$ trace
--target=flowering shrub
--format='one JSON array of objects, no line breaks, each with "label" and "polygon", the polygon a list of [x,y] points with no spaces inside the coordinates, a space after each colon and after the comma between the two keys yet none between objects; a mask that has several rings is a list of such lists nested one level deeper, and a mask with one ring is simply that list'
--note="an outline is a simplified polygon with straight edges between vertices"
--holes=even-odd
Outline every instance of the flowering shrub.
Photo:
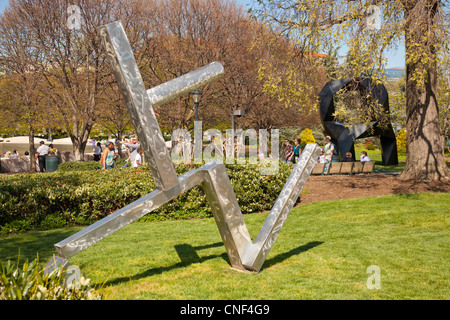
[{"label": "flowering shrub", "polygon": [[315,143],[316,141],[314,137],[311,129],[305,128],[301,133],[299,137],[301,140],[301,145],[303,149],[308,143]]},{"label": "flowering shrub", "polygon": [[372,142],[371,142],[367,144],[366,145],[367,150],[375,150],[376,148],[375,144]]},{"label": "flowering shrub", "polygon": [[368,140],[367,142],[366,140],[364,147],[365,145],[365,149],[370,150],[375,150],[376,148],[376,146],[373,141]]},{"label": "flowering shrub", "polygon": [[[58,171],[44,174],[0,175],[0,235],[16,233],[31,230],[45,230],[72,225],[89,225],[147,194],[156,189],[149,169],[145,167],[125,168],[112,170]],[[227,171],[243,214],[271,209],[290,173],[290,167],[281,163],[277,175],[261,175],[259,165],[227,165]],[[141,219],[146,221],[151,220],[186,219],[211,217],[212,213],[201,186],[197,186],[161,207],[148,214]],[[192,168],[181,165],[176,169],[179,176]]]},{"label": "flowering shrub", "polygon": [[397,142],[397,146],[398,154],[403,155],[407,154],[406,153],[406,128],[403,128],[398,132],[396,142]]}]

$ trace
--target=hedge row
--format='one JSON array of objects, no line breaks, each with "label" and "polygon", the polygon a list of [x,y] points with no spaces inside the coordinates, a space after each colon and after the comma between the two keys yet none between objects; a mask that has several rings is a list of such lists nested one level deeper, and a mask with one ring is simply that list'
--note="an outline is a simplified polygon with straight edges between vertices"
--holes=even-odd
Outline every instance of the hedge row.
[{"label": "hedge row", "polygon": [[[0,235],[4,235],[32,230],[45,230],[74,225],[89,225],[147,194],[156,188],[148,168],[124,168],[103,171],[93,162],[81,164],[66,164],[72,170],[62,168],[54,173],[6,175],[0,176]],[[227,165],[227,171],[243,214],[271,209],[290,173],[291,168],[280,162],[278,173],[274,175],[261,175],[259,165]],[[201,186],[197,186],[140,219],[145,221],[152,220],[185,219],[211,217],[212,213]],[[177,167],[177,174],[180,175],[192,169],[182,165]]]}]

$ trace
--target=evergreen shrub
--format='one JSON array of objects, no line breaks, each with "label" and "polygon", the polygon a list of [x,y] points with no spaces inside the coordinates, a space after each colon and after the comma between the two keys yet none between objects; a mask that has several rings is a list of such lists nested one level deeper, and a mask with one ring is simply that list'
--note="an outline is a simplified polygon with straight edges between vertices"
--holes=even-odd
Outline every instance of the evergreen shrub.
[{"label": "evergreen shrub", "polygon": [[[153,179],[147,167],[131,168],[120,168],[112,170],[96,170],[93,164],[82,165],[78,164],[74,165],[93,169],[75,171],[65,170],[42,174],[32,174],[6,175],[0,176],[0,235],[4,235],[33,230],[45,230],[74,225],[88,225],[110,214],[156,189]],[[242,212],[247,213],[258,212],[271,209],[291,171],[291,167],[280,162],[278,173],[274,175],[260,175],[260,165],[226,165],[228,174]],[[212,213],[200,184],[143,217],[142,220],[189,219],[211,217]],[[196,166],[178,165],[176,170],[179,176]]]}]

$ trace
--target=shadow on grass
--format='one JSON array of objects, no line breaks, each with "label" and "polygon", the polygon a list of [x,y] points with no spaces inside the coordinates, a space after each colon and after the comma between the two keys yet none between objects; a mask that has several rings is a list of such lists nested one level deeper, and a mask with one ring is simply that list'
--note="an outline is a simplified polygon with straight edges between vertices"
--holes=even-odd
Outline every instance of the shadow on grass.
[{"label": "shadow on grass", "polygon": [[[181,261],[178,263],[171,266],[161,267],[149,269],[143,272],[130,277],[123,277],[110,280],[104,284],[106,286],[111,285],[115,285],[132,280],[137,280],[179,268],[183,268],[195,263],[201,263],[210,259],[221,258],[227,262],[231,266],[226,252],[219,255],[211,255],[200,257],[197,252],[199,250],[223,246],[222,242],[212,244],[194,247],[188,244],[175,245],[175,249]],[[264,262],[263,269],[282,262],[291,257],[307,251],[323,243],[318,241],[313,241],[276,256]]]},{"label": "shadow on grass", "polygon": [[57,254],[53,245],[79,231],[79,228],[66,228],[64,229],[60,229],[43,232],[31,232],[14,236],[0,237],[0,261],[5,261],[9,260],[17,262],[20,257],[20,262],[24,262],[27,258],[30,262],[39,257],[39,264],[45,264],[49,261],[53,254]]},{"label": "shadow on grass", "polygon": [[293,249],[287,252],[278,255],[270,259],[265,261],[263,265],[263,269],[270,267],[274,265],[282,262],[287,259],[291,257],[307,251],[316,247],[322,244],[323,244],[323,242],[317,241],[313,241]]}]

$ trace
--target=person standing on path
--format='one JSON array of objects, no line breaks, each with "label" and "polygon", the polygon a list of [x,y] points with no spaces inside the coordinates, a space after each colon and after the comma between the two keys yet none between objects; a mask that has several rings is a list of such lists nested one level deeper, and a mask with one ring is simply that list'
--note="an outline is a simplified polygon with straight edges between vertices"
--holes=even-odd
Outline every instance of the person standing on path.
[{"label": "person standing on path", "polygon": [[282,150],[283,160],[286,163],[292,163],[294,154],[293,147],[290,143],[289,140],[285,140],[283,144]]},{"label": "person standing on path", "polygon": [[94,161],[100,161],[100,160],[102,153],[101,143],[99,142],[97,142],[96,147],[95,146],[93,150],[94,152]]},{"label": "person standing on path", "polygon": [[138,148],[140,148],[140,144],[137,139],[137,138],[134,137],[131,141],[131,143],[129,143],[125,144],[129,151],[131,164],[132,168],[136,166],[135,160],[136,162],[136,156],[138,153]]},{"label": "person standing on path", "polygon": [[102,154],[102,156],[100,160],[100,164],[102,164],[102,169],[104,170],[109,169],[113,169],[114,167],[114,161],[115,155],[114,151],[115,147],[114,143],[110,141],[106,142],[106,147]]},{"label": "person standing on path", "polygon": [[137,152],[134,163],[133,167],[136,167],[143,166],[142,156],[143,152],[142,148],[139,147],[137,150]]},{"label": "person standing on path", "polygon": [[325,154],[325,165],[324,172],[327,173],[328,171],[329,162],[330,164],[332,161],[334,150],[334,145],[331,141],[331,137],[330,136],[326,136],[326,143],[324,148]]},{"label": "person standing on path", "polygon": [[45,172],[46,166],[45,161],[46,163],[46,158],[48,155],[50,151],[50,149],[49,147],[45,145],[44,141],[40,141],[40,145],[38,149],[36,150],[35,159],[37,159],[38,160],[40,172]]},{"label": "person standing on path", "polygon": [[300,156],[302,151],[301,145],[301,140],[300,138],[296,138],[294,143],[295,143],[294,147],[293,148],[294,153],[293,162],[295,164]]}]

